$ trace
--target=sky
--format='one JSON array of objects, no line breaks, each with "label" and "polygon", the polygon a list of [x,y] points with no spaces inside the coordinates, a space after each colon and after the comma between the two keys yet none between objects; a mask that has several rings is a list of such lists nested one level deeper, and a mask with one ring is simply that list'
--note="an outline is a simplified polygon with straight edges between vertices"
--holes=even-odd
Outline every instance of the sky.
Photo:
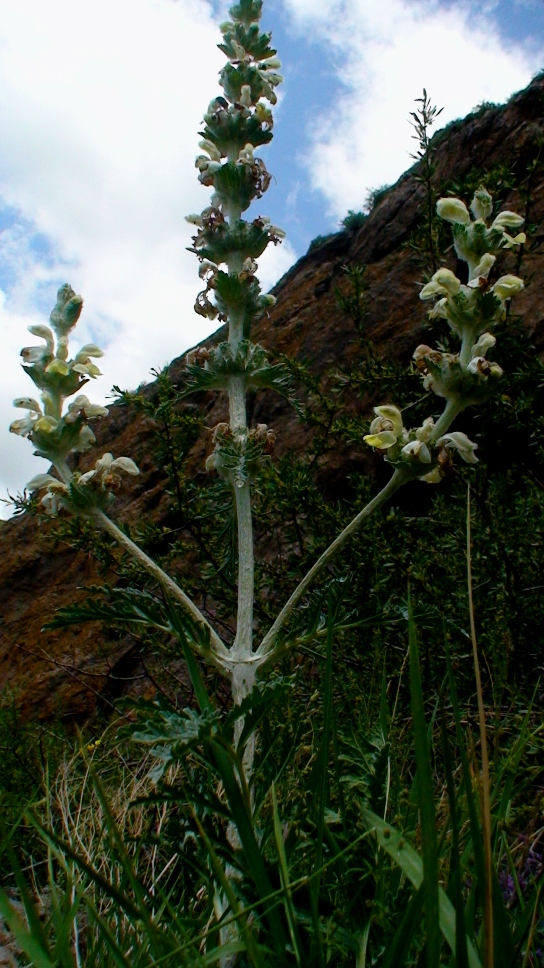
[{"label": "sky", "polygon": [[[92,402],[107,402],[113,384],[130,389],[152,379],[150,370],[162,367],[210,333],[215,325],[195,314],[192,306],[199,287],[197,259],[187,251],[192,230],[183,217],[206,206],[209,193],[197,181],[194,165],[202,116],[210,100],[219,93],[217,74],[225,59],[216,46],[229,4],[217,0],[0,0],[0,331],[3,354],[0,387],[0,499],[16,493],[47,464],[34,456],[29,441],[8,433],[9,422],[24,413],[11,407],[13,398],[33,394],[32,384],[20,366],[20,348],[37,343],[26,327],[47,321],[59,286],[68,281],[85,299],[85,309],[73,337],[72,350],[92,340],[104,350],[100,377],[85,389]],[[265,291],[306,251],[313,237],[336,231],[348,210],[363,211],[370,190],[395,182],[411,164],[410,153],[415,149],[408,117],[425,86],[434,104],[443,108],[437,129],[486,101],[502,103],[544,68],[544,0],[265,0],[262,25],[273,32],[285,79],[275,111],[274,141],[260,152],[274,178],[270,189],[249,214],[265,214],[288,233],[282,247],[270,247],[259,262],[259,275]],[[0,517],[9,517],[11,509],[0,502]]]}]

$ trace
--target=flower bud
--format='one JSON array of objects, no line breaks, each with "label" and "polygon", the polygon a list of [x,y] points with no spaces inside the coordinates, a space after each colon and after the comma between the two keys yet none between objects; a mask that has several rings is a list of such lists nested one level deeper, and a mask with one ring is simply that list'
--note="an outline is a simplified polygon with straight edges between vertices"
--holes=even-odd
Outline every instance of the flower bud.
[{"label": "flower bud", "polygon": [[19,397],[12,402],[14,407],[27,409],[33,411],[41,415],[42,412],[40,404],[33,398],[25,397]]},{"label": "flower bud", "polygon": [[69,284],[66,284],[58,290],[56,304],[50,315],[50,319],[53,326],[58,335],[64,334],[72,329],[77,323],[83,307],[83,298],[75,293]]},{"label": "flower bud", "polygon": [[377,418],[372,421],[370,427],[371,433],[375,433],[381,431],[391,431],[397,439],[402,435],[403,425],[402,414],[395,406],[390,405],[381,406],[373,408]]},{"label": "flower bud", "polygon": [[52,416],[46,415],[38,419],[34,425],[34,430],[39,431],[43,433],[53,433],[57,429],[58,425],[58,420]]},{"label": "flower bud", "polygon": [[479,357],[485,357],[487,351],[493,347],[496,343],[496,338],[491,334],[485,331],[479,338],[476,344],[473,345],[471,349],[471,354],[472,358]]},{"label": "flower bud", "polygon": [[504,300],[510,298],[524,289],[524,284],[521,278],[508,274],[507,275],[500,277],[493,287],[493,292],[500,298]]},{"label": "flower bud", "polygon": [[50,474],[44,473],[36,476],[26,484],[26,490],[31,492],[40,490],[50,485],[58,485],[60,482]]},{"label": "flower bud", "polygon": [[470,216],[466,205],[459,199],[446,197],[438,200],[436,207],[437,213],[440,217],[449,222],[463,224],[467,225],[470,224]]},{"label": "flower bud", "polygon": [[95,344],[86,344],[80,349],[75,358],[75,361],[84,361],[86,358],[91,357],[99,358],[104,356],[103,351]]},{"label": "flower bud", "polygon": [[435,295],[447,296],[454,295],[458,292],[461,286],[460,281],[451,270],[444,268],[440,268],[433,276],[430,282],[425,285],[420,293],[420,299],[425,300],[431,298]]},{"label": "flower bud", "polygon": [[246,107],[250,107],[252,103],[251,90],[251,85],[242,85],[240,94],[239,103]]},{"label": "flower bud", "polygon": [[234,54],[234,59],[242,62],[245,58],[246,54],[244,47],[240,44],[233,38],[231,38],[231,43]]},{"label": "flower bud", "polygon": [[428,443],[432,435],[432,432],[434,428],[434,421],[432,417],[427,417],[424,421],[422,426],[416,430],[416,438],[424,443]]},{"label": "flower bud", "polygon": [[493,208],[493,203],[492,198],[485,188],[482,187],[475,192],[473,200],[470,207],[475,219],[480,219],[485,220],[491,215]]},{"label": "flower bud", "polygon": [[496,256],[486,252],[482,257],[480,261],[474,269],[474,277],[487,277],[496,260]]},{"label": "flower bud", "polygon": [[425,464],[431,463],[431,455],[425,442],[420,439],[416,439],[406,444],[401,450],[401,454],[405,459],[418,461]]},{"label": "flower bud", "polygon": [[482,377],[486,379],[490,377],[497,378],[503,375],[503,369],[496,363],[487,361],[483,356],[474,356],[467,366],[467,372]]},{"label": "flower bud", "polygon": [[436,447],[443,447],[447,450],[453,449],[458,451],[463,460],[468,463],[478,463],[478,458],[474,455],[478,445],[471,442],[467,436],[462,432],[454,431],[444,435],[436,441]]},{"label": "flower bud", "polygon": [[492,228],[503,229],[511,229],[515,230],[521,227],[525,220],[524,218],[511,211],[503,211],[497,216],[492,224]]},{"label": "flower bud", "polygon": [[29,414],[26,418],[22,418],[14,421],[10,424],[9,429],[10,432],[22,436],[28,436],[33,430],[36,424],[36,418]]},{"label": "flower bud", "polygon": [[441,482],[442,478],[441,470],[439,464],[429,472],[422,477],[421,480],[427,483],[432,484],[437,484]]},{"label": "flower bud", "polygon": [[89,426],[86,423],[81,429],[78,436],[77,442],[74,448],[76,451],[82,453],[89,449],[97,442],[94,434]]},{"label": "flower bud", "polygon": [[44,339],[49,344],[53,347],[53,334],[50,328],[45,325],[41,324],[28,326],[28,330],[31,334]]},{"label": "flower bud", "polygon": [[67,363],[55,357],[48,365],[45,370],[46,373],[61,376],[66,376],[70,373],[70,368]]},{"label": "flower bud", "polygon": [[208,153],[212,161],[221,161],[221,153],[217,147],[214,143],[207,139],[204,139],[198,143],[200,148]]}]

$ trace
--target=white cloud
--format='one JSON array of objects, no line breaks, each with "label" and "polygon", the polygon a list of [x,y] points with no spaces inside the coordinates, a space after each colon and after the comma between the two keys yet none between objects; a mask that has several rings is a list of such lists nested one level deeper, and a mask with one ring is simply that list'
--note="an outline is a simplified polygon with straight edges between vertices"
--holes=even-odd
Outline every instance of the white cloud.
[{"label": "white cloud", "polygon": [[414,149],[407,117],[425,86],[434,104],[445,107],[437,127],[455,118],[464,116],[484,100],[501,102],[528,83],[544,60],[544,41],[538,54],[502,42],[491,17],[467,3],[457,3],[447,9],[434,0],[379,0],[322,0],[318,5],[311,0],[283,0],[299,31],[307,31],[327,47],[344,88],[335,105],[329,105],[315,121],[306,162],[313,187],[321,191],[327,200],[331,216],[342,217],[348,209],[362,208],[369,189],[395,181],[412,163],[409,155]]},{"label": "white cloud", "polygon": [[[205,207],[206,193],[198,183],[194,167],[201,118],[208,101],[218,92],[217,73],[224,61],[217,47],[217,19],[208,0],[2,0],[0,31],[0,204],[9,227],[0,237],[0,323],[4,352],[0,399],[0,498],[8,485],[15,492],[39,469],[28,442],[7,434],[12,398],[32,390],[19,365],[19,348],[29,341],[25,326],[45,319],[59,285],[66,281],[85,296],[85,310],[76,335],[80,343],[96,340],[106,351],[102,377],[89,388],[92,399],[104,401],[113,383],[132,388],[214,328],[192,311],[198,284],[196,260],[186,249],[192,233],[183,216]],[[447,11],[434,0],[283,0],[295,26],[323,44],[344,86],[339,102],[331,106],[328,91],[322,91],[322,108],[314,119],[308,163],[310,184],[322,191],[334,218],[362,206],[368,189],[395,180],[410,163],[410,129],[405,119],[424,85],[435,103],[447,106],[442,120],[463,115],[482,99],[501,100],[526,84],[541,62],[516,46],[506,49],[493,29],[492,12],[472,18],[470,4],[458,2]],[[296,257],[291,246],[269,247],[261,261],[261,280],[266,290],[287,270]],[[290,200],[304,219],[305,190]]]},{"label": "white cloud", "polygon": [[[26,325],[44,320],[35,307],[50,310],[58,286],[67,280],[86,300],[75,342],[97,341],[107,352],[100,366],[105,376],[88,388],[94,401],[104,400],[113,383],[132,388],[148,378],[151,367],[160,367],[208,334],[215,326],[194,313],[193,306],[199,283],[195,257],[186,251],[193,229],[184,220],[185,215],[205,207],[207,194],[198,182],[193,162],[198,149],[198,132],[206,105],[219,92],[217,73],[225,61],[216,46],[220,36],[209,0],[77,0],[3,0],[0,30],[0,129],[0,200],[12,209],[11,225],[1,236],[4,259],[0,267],[3,289],[0,320],[5,355],[0,396],[0,498],[8,487],[16,493],[39,468],[28,442],[7,434],[12,398],[31,392],[29,381],[19,368],[19,349],[29,341]],[[295,254],[286,245],[263,256],[261,280],[266,289],[292,264]]]}]

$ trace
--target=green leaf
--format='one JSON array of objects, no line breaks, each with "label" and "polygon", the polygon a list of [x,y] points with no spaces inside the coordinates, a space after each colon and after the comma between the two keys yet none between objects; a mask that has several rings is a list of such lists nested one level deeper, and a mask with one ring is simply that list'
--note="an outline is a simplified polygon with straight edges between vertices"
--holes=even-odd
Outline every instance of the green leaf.
[{"label": "green leaf", "polygon": [[[362,812],[363,818],[368,828],[374,828],[376,833],[379,844],[399,867],[415,888],[419,890],[424,882],[423,867],[422,859],[413,847],[408,843],[403,835],[368,809],[363,807]],[[438,920],[440,929],[453,954],[456,952],[456,917],[454,908],[446,893],[439,886],[438,897]],[[467,939],[468,958],[470,968],[482,968],[478,955],[471,941]]]},{"label": "green leaf", "polygon": [[423,884],[411,898],[405,910],[400,924],[391,943],[386,950],[382,968],[401,968],[405,964],[414,935],[420,920],[423,908],[424,899]]},{"label": "green leaf", "polygon": [[161,601],[147,592],[134,588],[117,589],[107,586],[93,586],[92,592],[108,598],[87,597],[84,604],[70,606],[56,610],[54,619],[43,626],[42,631],[48,631],[87,621],[100,621],[111,624],[117,623],[146,625],[165,631],[170,630]]}]

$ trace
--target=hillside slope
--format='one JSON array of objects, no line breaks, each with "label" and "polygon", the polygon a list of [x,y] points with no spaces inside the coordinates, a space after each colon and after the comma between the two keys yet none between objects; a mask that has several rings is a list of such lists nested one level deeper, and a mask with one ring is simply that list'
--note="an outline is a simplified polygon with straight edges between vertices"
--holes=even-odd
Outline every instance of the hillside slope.
[{"label": "hillside slope", "polygon": [[[42,634],[42,625],[53,617],[55,609],[83,596],[80,587],[97,579],[98,569],[91,555],[56,546],[48,536],[49,526],[25,514],[2,524],[0,531],[0,689],[4,697],[13,698],[26,717],[49,717],[57,712],[69,719],[82,719],[93,711],[98,700],[108,703],[127,688],[142,688],[147,674],[129,636],[109,636],[92,624]],[[356,233],[342,232],[298,261],[276,286],[277,305],[255,328],[253,339],[276,351],[309,361],[312,367],[323,370],[352,357],[355,331],[335,305],[335,287],[344,285],[342,269],[345,265],[366,264],[369,289],[367,335],[382,356],[407,361],[427,329],[426,308],[419,300],[417,283],[420,272],[407,242],[419,223],[424,195],[414,167],[389,190]],[[486,171],[502,163],[513,173],[512,184],[523,184],[529,163],[538,156],[544,137],[544,76],[538,77],[504,107],[488,107],[452,125],[435,137],[438,187],[454,177],[461,182],[473,168]],[[139,464],[141,475],[122,492],[111,515],[118,521],[140,522],[147,517],[160,523],[166,516],[168,500],[164,494],[164,475],[148,453],[149,425],[145,418],[116,403],[106,418],[96,424],[97,446],[81,459],[81,468],[86,470],[103,451],[129,455]],[[515,304],[539,353],[544,349],[544,269],[541,258],[544,227],[527,248],[522,271],[529,284]],[[275,428],[278,455],[304,444],[308,432],[284,400],[263,392],[254,404],[251,423],[265,422]],[[343,480],[349,470],[368,459],[368,455],[344,448],[330,454],[323,470],[324,485]],[[530,221],[542,226],[544,219],[544,173],[537,168],[532,187]],[[206,426],[211,427],[225,416],[225,399],[212,395],[204,401]],[[194,446],[190,462],[195,473],[201,472],[210,438],[203,435]],[[523,212],[524,202],[517,190],[503,192],[503,207]],[[173,382],[180,378],[185,358],[177,358],[169,369]],[[360,412],[371,412],[368,399],[356,402]],[[505,271],[513,270],[513,256],[505,256]],[[211,340],[222,338],[220,330]],[[145,392],[153,395],[153,384]]]}]

